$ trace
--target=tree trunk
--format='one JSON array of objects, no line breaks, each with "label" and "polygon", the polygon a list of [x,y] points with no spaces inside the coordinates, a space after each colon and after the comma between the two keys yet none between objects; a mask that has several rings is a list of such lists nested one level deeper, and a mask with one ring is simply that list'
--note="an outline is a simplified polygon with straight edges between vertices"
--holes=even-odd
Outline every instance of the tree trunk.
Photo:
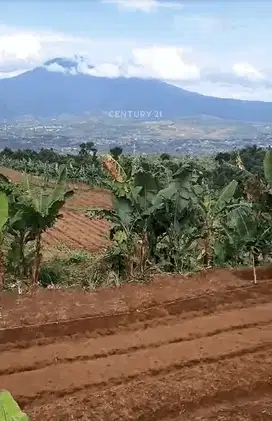
[{"label": "tree trunk", "polygon": [[203,264],[205,268],[208,268],[212,266],[213,254],[213,249],[211,245],[211,240],[208,234],[204,240],[204,249]]},{"label": "tree trunk", "polygon": [[256,284],[257,284],[257,280],[256,269],[256,264],[254,254],[253,252],[252,256],[253,272],[253,283]]},{"label": "tree trunk", "polygon": [[3,252],[0,248],[0,289],[3,289],[4,287],[4,274],[5,276],[4,260]]},{"label": "tree trunk", "polygon": [[41,232],[39,232],[36,239],[35,258],[34,262],[34,266],[32,276],[32,284],[33,286],[37,286],[40,276],[40,269],[42,256],[41,251]]},{"label": "tree trunk", "polygon": [[20,232],[19,243],[19,272],[18,270],[20,279],[27,275],[27,269],[25,266],[25,254],[24,250],[25,242],[24,233]]},{"label": "tree trunk", "polygon": [[148,247],[149,245],[148,240],[148,236],[146,232],[142,235],[140,246],[140,272],[142,276],[145,273],[147,260],[148,258]]}]

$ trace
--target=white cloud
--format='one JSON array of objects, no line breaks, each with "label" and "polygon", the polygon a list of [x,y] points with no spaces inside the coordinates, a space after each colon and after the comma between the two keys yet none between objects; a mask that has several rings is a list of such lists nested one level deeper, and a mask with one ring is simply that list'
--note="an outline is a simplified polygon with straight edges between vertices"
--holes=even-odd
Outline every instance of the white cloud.
[{"label": "white cloud", "polygon": [[102,63],[95,66],[91,66],[87,61],[82,61],[76,62],[74,67],[68,69],[57,63],[54,63],[44,66],[48,71],[53,72],[57,72],[64,73],[72,75],[82,74],[90,76],[100,77],[115,78],[122,76],[126,77],[130,77],[126,71],[123,71],[122,67],[116,64],[112,63]]},{"label": "white cloud", "polygon": [[47,60],[60,55],[63,56],[70,56],[77,53],[82,54],[87,54],[94,45],[94,41],[87,37],[79,37],[56,32],[44,31],[37,32],[33,31],[20,30],[3,25],[0,25],[0,72],[7,71],[14,71],[20,69],[28,69],[42,63]]},{"label": "white cloud", "polygon": [[122,74],[122,72],[119,66],[111,63],[103,63],[101,64],[96,66],[92,69],[88,69],[83,65],[79,66],[79,70],[83,73],[88,74],[93,76],[102,77],[115,78],[121,76],[127,76],[126,74]]},{"label": "white cloud", "polygon": [[[79,60],[74,68],[68,71],[73,74],[80,73],[89,75],[110,77],[114,78],[120,76],[128,77],[157,78],[203,94],[241,98],[256,99],[272,99],[272,64],[270,64],[270,55],[264,53],[257,55],[245,50],[234,52],[230,50],[220,54],[210,48],[197,50],[190,50],[184,46],[161,44],[156,45],[129,39],[111,40],[95,40],[90,38],[48,31],[27,31],[0,25],[0,78],[12,77],[34,67],[42,65],[45,61],[58,57],[72,57],[76,54],[84,56],[85,60]],[[62,67],[56,63],[48,67],[48,71],[68,72]]]},{"label": "white cloud", "polygon": [[173,47],[167,47],[156,46],[149,48],[138,48],[133,51],[134,61],[136,65],[145,69],[146,73],[153,77],[165,80],[173,81],[192,80],[199,79],[200,75],[200,69],[194,64],[188,63],[183,59],[185,49]]},{"label": "white cloud", "polygon": [[104,0],[101,2],[106,3],[111,3],[116,5],[122,8],[125,8],[133,10],[139,10],[145,12],[149,12],[154,9],[160,7],[176,9],[180,9],[184,6],[178,2],[170,1],[171,0],[166,1],[150,0]]},{"label": "white cloud", "polygon": [[[270,88],[261,87],[257,89],[253,87],[247,87],[236,85],[223,85],[219,82],[217,83],[201,81],[197,84],[190,84],[186,85],[186,89],[191,91],[200,93],[204,95],[218,97],[223,98],[227,98],[247,100],[256,101],[263,101],[272,102],[272,89]],[[180,84],[176,84],[176,86],[185,87]]]},{"label": "white cloud", "polygon": [[194,64],[187,62],[184,57],[185,49],[172,46],[154,46],[150,47],[132,49],[131,60],[127,60],[126,57],[119,56],[113,63],[105,62],[98,63],[92,68],[89,66],[94,64],[87,61],[79,60],[74,69],[65,69],[57,63],[51,64],[46,68],[50,71],[76,73],[74,72],[100,77],[108,77],[115,78],[120,76],[127,77],[152,78],[168,81],[191,81],[200,79],[200,69]]},{"label": "white cloud", "polygon": [[13,59],[24,60],[36,58],[40,55],[41,45],[38,39],[34,36],[30,34],[26,34],[22,33],[23,34],[12,35],[8,35],[0,36],[0,60],[6,60]]},{"label": "white cloud", "polygon": [[19,75],[25,72],[25,70],[16,70],[18,71],[8,72],[0,72],[0,79],[5,79],[14,77]]},{"label": "white cloud", "polygon": [[254,68],[251,64],[247,63],[237,63],[233,65],[233,70],[236,75],[242,77],[246,78],[252,81],[257,81],[266,79],[265,78],[265,76],[258,70]]},{"label": "white cloud", "polygon": [[64,73],[68,73],[65,68],[60,65],[61,64],[55,63],[51,63],[53,64],[50,64],[46,66],[45,67],[47,71],[51,72]]}]

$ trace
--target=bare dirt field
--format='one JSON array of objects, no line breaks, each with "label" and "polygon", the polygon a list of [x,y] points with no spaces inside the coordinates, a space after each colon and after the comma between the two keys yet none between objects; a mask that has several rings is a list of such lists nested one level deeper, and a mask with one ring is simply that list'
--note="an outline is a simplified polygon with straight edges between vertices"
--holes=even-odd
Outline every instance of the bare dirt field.
[{"label": "bare dirt field", "polygon": [[252,285],[252,271],[208,271],[192,277],[160,276],[153,283],[146,285],[127,285],[118,289],[101,290],[90,293],[40,290],[27,296],[18,296],[8,293],[2,295],[0,303],[0,386],[10,391],[33,420],[53,421],[76,420],[109,421],[131,420],[147,421],[267,421],[272,419],[272,268],[258,269],[258,285]]},{"label": "bare dirt field", "polygon": [[[105,208],[107,209],[111,207],[111,199],[110,192],[100,189],[91,189],[86,185],[78,183],[71,183],[70,187],[74,189],[74,195],[65,205],[62,213],[63,217],[58,221],[54,227],[43,235],[43,246],[45,253],[45,258],[60,254],[61,251],[74,250],[84,250],[94,252],[106,247],[109,243],[108,239],[109,225],[106,221],[99,221],[91,220],[85,216],[86,211],[91,208]],[[19,182],[22,178],[23,174],[14,170],[6,168],[0,168],[0,172],[8,177],[15,182]],[[39,183],[42,181],[37,177],[31,177],[32,183]]]}]

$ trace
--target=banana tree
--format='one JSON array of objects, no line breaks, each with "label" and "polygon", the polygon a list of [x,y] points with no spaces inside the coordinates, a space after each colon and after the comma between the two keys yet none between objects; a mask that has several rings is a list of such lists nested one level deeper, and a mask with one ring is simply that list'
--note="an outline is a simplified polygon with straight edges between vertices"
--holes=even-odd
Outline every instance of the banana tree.
[{"label": "banana tree", "polygon": [[[190,209],[190,214],[192,217],[192,210],[190,205],[194,197],[194,193],[191,186],[197,181],[198,176],[187,166],[184,166],[172,175],[169,185],[161,190],[160,189],[155,198],[151,209],[154,213],[149,222],[154,231],[151,230],[150,242],[154,251],[161,241],[168,244],[170,249],[176,249],[175,244],[180,243],[185,241],[184,230],[187,223]],[[173,262],[176,267],[177,258],[175,258]]]},{"label": "banana tree", "polygon": [[267,182],[271,187],[272,185],[272,149],[269,148],[266,152],[263,163],[264,171],[265,178]]},{"label": "banana tree", "polygon": [[6,195],[4,193],[0,192],[0,287],[2,288],[4,285],[4,271],[5,273],[4,266],[4,259],[2,247],[4,236],[4,229],[6,225],[6,223],[8,219],[8,199]]},{"label": "banana tree", "polygon": [[41,260],[41,241],[42,233],[53,226],[57,219],[61,217],[60,211],[66,200],[73,195],[73,190],[66,190],[66,177],[67,171],[65,166],[60,166],[58,179],[52,192],[48,193],[42,189],[38,198],[36,193],[32,189],[27,180],[27,191],[23,194],[13,195],[10,199],[10,203],[9,232],[13,235],[14,239],[12,246],[14,257],[17,257],[17,268],[19,267],[20,271],[25,270],[29,263],[26,265],[25,247],[28,242],[35,241],[35,248],[33,257],[32,278],[32,284],[36,285],[39,279]]},{"label": "banana tree", "polygon": [[137,245],[139,238],[137,234],[136,226],[138,221],[138,215],[136,214],[132,204],[128,198],[122,197],[113,197],[113,209],[109,210],[99,209],[92,209],[87,212],[87,216],[93,219],[106,219],[111,223],[110,238],[113,242],[114,246],[111,252],[113,268],[117,270],[120,276],[124,276],[130,278],[134,277],[134,266],[137,265]]},{"label": "banana tree", "polygon": [[[169,225],[169,217],[164,210],[165,206],[165,201],[166,191],[161,187],[164,187],[159,177],[152,174],[150,166],[148,162],[137,162],[132,166],[129,177],[125,178],[125,189],[119,188],[114,190],[115,199],[123,197],[128,201],[133,212],[133,223],[134,243],[135,241],[135,234],[138,240],[134,251],[137,255],[139,270],[142,275],[145,271],[149,260],[152,256],[156,247],[157,241],[159,236],[165,233],[166,226]],[[169,197],[173,194],[169,192]]]},{"label": "banana tree", "polygon": [[272,231],[271,216],[263,212],[260,218],[258,207],[256,208],[255,204],[246,204],[246,205],[233,209],[230,213],[230,222],[228,225],[228,230],[227,234],[230,240],[234,245],[234,252],[237,254],[242,254],[245,258],[248,254],[253,270],[253,275],[254,283],[257,284],[256,266],[259,262],[260,257],[264,260],[271,250],[271,235]]},{"label": "banana tree", "polygon": [[112,198],[113,206],[113,210],[99,210],[93,209],[88,211],[87,214],[91,219],[106,219],[111,222],[110,238],[113,240],[115,246],[113,253],[115,257],[119,256],[119,273],[124,265],[125,273],[128,277],[134,277],[134,270],[135,265],[141,274],[145,272],[145,267],[149,252],[148,235],[148,229],[150,232],[150,221],[157,207],[153,207],[152,201],[155,197],[157,187],[154,179],[146,174],[139,174],[128,181],[124,181],[123,187],[121,181],[117,180],[118,186],[113,190]]},{"label": "banana tree", "polygon": [[145,269],[145,265],[148,253],[147,236],[147,221],[150,216],[147,209],[152,206],[152,200],[155,196],[158,190],[156,182],[152,176],[146,172],[127,175],[123,170],[119,164],[115,162],[113,158],[107,156],[104,161],[104,166],[111,175],[113,180],[112,185],[113,210],[91,210],[87,213],[90,218],[104,218],[110,221],[112,225],[111,232],[111,239],[115,242],[114,255],[119,256],[120,264],[120,270],[122,266],[121,261],[125,267],[125,272],[128,277],[134,277],[134,266],[136,266],[142,274]]},{"label": "banana tree", "polygon": [[200,232],[198,236],[200,246],[202,250],[201,255],[205,267],[209,267],[212,265],[215,243],[219,233],[222,228],[222,217],[230,207],[230,202],[234,195],[238,184],[237,181],[233,180],[224,188],[217,199],[214,199],[208,191],[208,193],[199,188],[195,188],[196,198],[196,204],[199,211],[199,228]]},{"label": "banana tree", "polygon": [[[188,204],[190,195],[190,189],[191,173],[187,171],[176,174],[169,186],[164,188],[161,184],[158,178],[153,176],[146,163],[142,163],[141,167],[133,170],[129,179],[123,179],[123,183],[127,189],[113,189],[113,211],[98,211],[92,210],[88,212],[89,217],[94,218],[96,217],[105,218],[112,222],[112,237],[117,243],[117,250],[121,251],[120,242],[124,246],[128,254],[131,253],[131,258],[126,259],[130,268],[126,271],[131,275],[133,271],[131,264],[132,261],[137,261],[137,265],[141,275],[145,272],[149,259],[154,256],[158,240],[170,232],[169,228],[176,222],[175,229],[181,221],[181,213]],[[117,183],[122,184],[122,181],[116,180]]]},{"label": "banana tree", "polygon": [[239,177],[240,183],[242,180],[243,191],[243,195],[245,199],[248,203],[258,203],[262,207],[263,211],[267,205],[269,201],[269,196],[271,196],[272,192],[272,149],[267,149],[263,162],[263,171],[264,177],[258,174],[252,173],[246,169],[242,160],[239,154],[237,156],[237,167],[240,171]]},{"label": "banana tree", "polygon": [[266,201],[267,208],[271,211],[272,205],[272,149],[269,148],[266,152],[263,163],[263,167],[265,179],[266,183],[267,183],[266,188],[264,194]]},{"label": "banana tree", "polygon": [[239,206],[230,211],[228,220],[224,227],[226,238],[225,244],[219,244],[218,248],[222,253],[223,257],[221,260],[225,260],[227,250],[229,250],[229,255],[236,256],[236,260],[235,264],[251,264],[253,269],[253,275],[254,283],[257,283],[256,270],[256,265],[260,263],[260,259],[264,262],[271,251],[271,241],[272,223],[271,219],[272,191],[271,187],[272,181],[272,152],[269,148],[264,157],[263,165],[265,180],[268,184],[267,186],[261,178],[245,170],[247,175],[244,185],[245,197],[245,201],[240,202]]}]

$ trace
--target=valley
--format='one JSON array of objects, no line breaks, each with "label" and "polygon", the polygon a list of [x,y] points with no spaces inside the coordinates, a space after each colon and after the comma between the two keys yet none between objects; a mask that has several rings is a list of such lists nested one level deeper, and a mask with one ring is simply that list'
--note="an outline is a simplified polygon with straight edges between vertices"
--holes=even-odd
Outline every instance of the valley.
[{"label": "valley", "polygon": [[142,121],[138,119],[130,119],[112,118],[105,116],[91,116],[86,117],[80,116],[76,117],[67,115],[54,118],[41,118],[37,119],[29,117],[22,118],[15,121],[0,124],[0,148],[10,145],[14,148],[31,149],[38,150],[42,148],[52,148],[57,151],[77,153],[79,145],[83,142],[94,140],[97,147],[100,152],[108,151],[112,146],[119,145],[123,148],[124,153],[148,154],[157,153],[184,154],[203,155],[217,153],[221,151],[244,147],[253,144],[262,147],[272,144],[272,125],[260,123],[231,121],[209,117],[197,117],[179,118],[172,120],[159,119],[154,121]]}]

